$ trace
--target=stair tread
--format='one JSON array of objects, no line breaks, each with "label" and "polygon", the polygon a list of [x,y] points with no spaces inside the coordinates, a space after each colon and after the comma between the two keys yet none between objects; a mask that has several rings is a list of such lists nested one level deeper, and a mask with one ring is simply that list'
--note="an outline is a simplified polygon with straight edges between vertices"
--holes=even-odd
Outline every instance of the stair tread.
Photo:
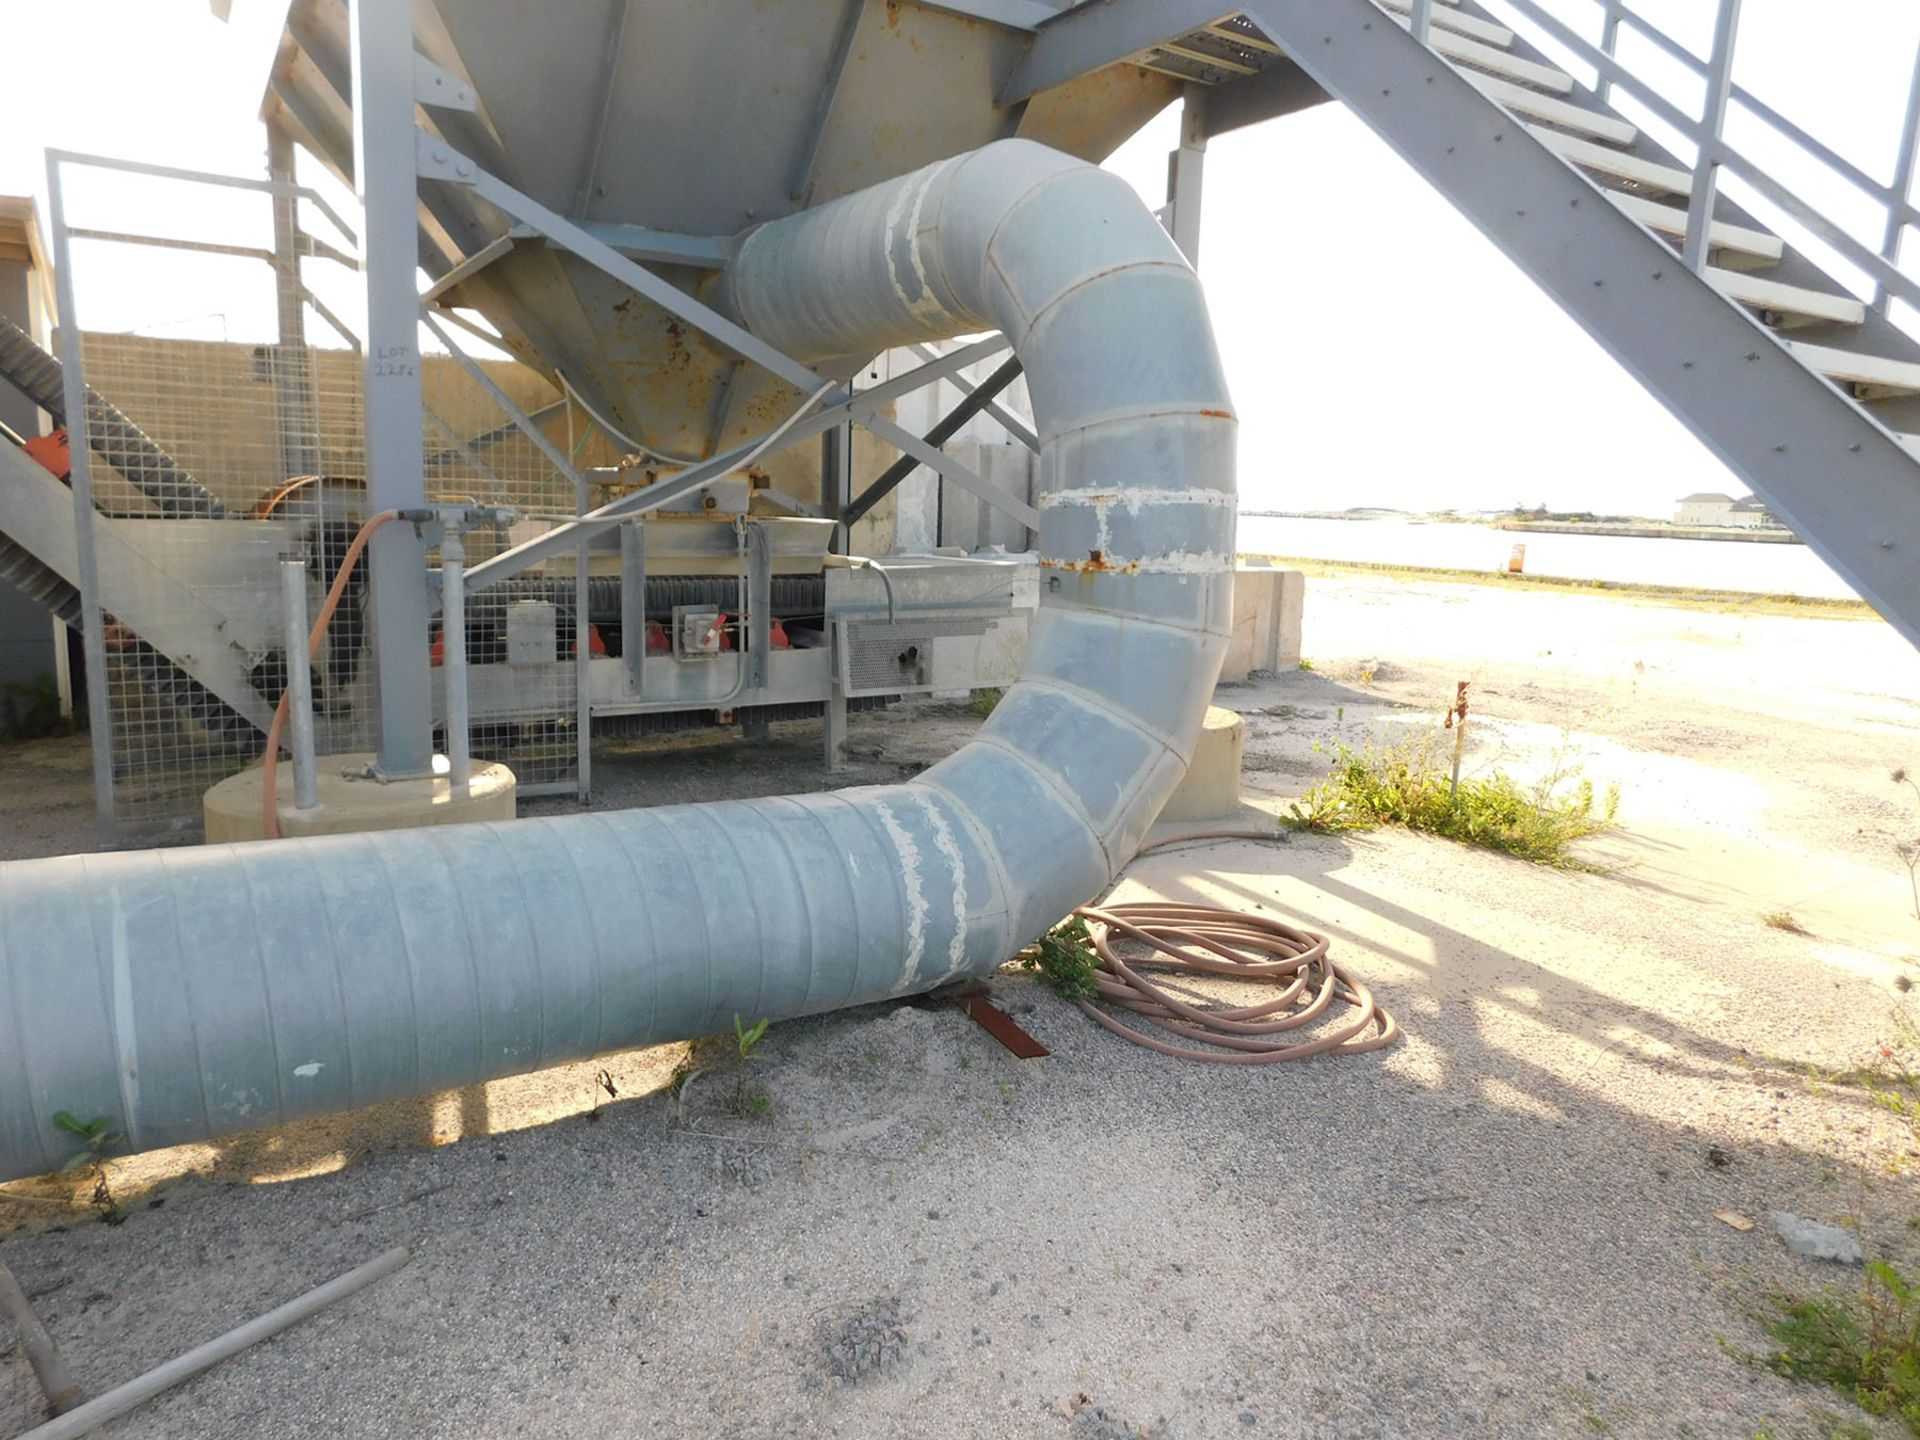
[{"label": "stair tread", "polygon": [[[1516,57],[1499,48],[1436,27],[1429,34],[1429,48],[1449,59],[1484,70],[1509,79],[1563,94],[1570,94],[1574,87],[1572,76],[1553,67]],[[1394,19],[1405,28],[1410,23],[1406,17],[1395,15]]]},{"label": "stair tread", "polygon": [[1768,309],[1846,324],[1862,324],[1866,317],[1866,306],[1854,297],[1786,283],[1745,272],[1709,267],[1703,277],[1723,294],[1735,300]]},{"label": "stair tread", "polygon": [[1542,120],[1565,129],[1579,131],[1597,139],[1620,145],[1631,145],[1638,137],[1637,127],[1617,117],[1587,109],[1575,103],[1557,99],[1491,75],[1470,72],[1464,77],[1484,95],[1516,113]]},{"label": "stair tread", "polygon": [[[1771,261],[1778,261],[1784,253],[1784,242],[1778,237],[1764,231],[1727,222],[1714,221],[1709,230],[1710,247],[1733,251]],[[1685,209],[1661,203],[1647,197],[1627,192],[1608,190],[1607,196],[1616,206],[1655,231],[1684,238],[1688,218]]]},{"label": "stair tread", "polygon": [[1898,360],[1802,342],[1787,341],[1788,348],[1804,363],[1831,378],[1920,393],[1920,363]]},{"label": "stair tread", "polygon": [[1631,181],[1668,194],[1681,195],[1691,193],[1692,174],[1677,167],[1651,161],[1555,131],[1528,124],[1526,129],[1546,147],[1570,162],[1622,180]]},{"label": "stair tread", "polygon": [[[1432,23],[1435,28],[1448,30],[1504,49],[1512,44],[1515,37],[1514,32],[1501,25],[1467,14],[1437,7],[1432,11]],[[1388,9],[1402,13],[1410,12],[1412,0],[1378,0]]]}]

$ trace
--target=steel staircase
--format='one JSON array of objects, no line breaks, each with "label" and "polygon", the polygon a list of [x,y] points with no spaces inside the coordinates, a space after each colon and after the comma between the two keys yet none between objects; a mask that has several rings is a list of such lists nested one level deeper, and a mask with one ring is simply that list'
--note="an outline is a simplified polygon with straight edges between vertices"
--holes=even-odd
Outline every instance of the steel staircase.
[{"label": "steel staircase", "polygon": [[[246,672],[229,655],[205,655],[188,629],[169,622],[199,617],[202,606],[189,590],[169,582],[154,561],[107,533],[100,537],[108,562],[105,588],[132,632],[116,643],[115,658],[166,706],[224,745],[255,745],[264,728],[265,705]],[[0,437],[0,578],[76,630],[81,624],[80,574],[71,495],[66,485],[10,441]],[[120,411],[90,389],[86,393],[88,432],[97,446],[110,440],[116,465],[167,517],[216,519],[228,514],[225,507]],[[5,316],[0,314],[0,378],[64,425],[63,371],[59,363]],[[180,663],[144,638],[151,633],[187,659]],[[146,584],[128,583],[137,574]]]},{"label": "steel staircase", "polygon": [[[1912,642],[1920,641],[1920,343],[1887,318],[1893,299],[1920,307],[1920,285],[1897,268],[1897,238],[1920,217],[1908,200],[1917,126],[1909,119],[1898,180],[1885,187],[1729,81],[1738,0],[1721,0],[1714,56],[1697,57],[1617,0],[1489,0],[1265,0],[1147,52],[1137,63],[1212,55],[1216,62],[1185,77],[1217,86],[1273,66],[1293,68],[1322,95],[1346,104],[1540,284]],[[1881,207],[1888,219],[1885,245],[1863,244],[1725,142],[1724,114],[1735,103]],[[1864,301],[1719,191],[1720,174],[1734,174],[1875,282],[1875,295]],[[1612,36],[1625,24],[1706,83],[1705,115],[1683,108],[1613,58]],[[1604,90],[1630,99],[1700,149],[1699,161],[1673,155],[1520,33],[1568,51],[1598,72]],[[1582,7],[1606,25],[1607,43],[1594,46],[1560,16]]]}]

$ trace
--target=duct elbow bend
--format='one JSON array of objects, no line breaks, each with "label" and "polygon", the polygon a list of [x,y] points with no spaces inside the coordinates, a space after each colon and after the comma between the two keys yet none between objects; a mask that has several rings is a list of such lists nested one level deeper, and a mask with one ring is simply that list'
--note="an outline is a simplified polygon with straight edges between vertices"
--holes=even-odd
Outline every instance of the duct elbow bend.
[{"label": "duct elbow bend", "polygon": [[73,1148],[51,1121],[58,1109],[102,1118],[135,1149],[175,1144],[528,1071],[627,1047],[726,1031],[733,1019],[783,1019],[915,992],[991,968],[1102,888],[1130,856],[1185,770],[1217,673],[1228,623],[1234,531],[1234,422],[1197,279],[1144,206],[1115,177],[1034,144],[1007,141],[760,228],[742,243],[727,286],[738,318],[790,354],[830,357],[998,327],[1021,352],[1043,441],[1042,594],[1022,673],[973,742],[908,783],[824,794],[165,851],[0,863],[0,1067],[0,1180],[56,1167]]},{"label": "duct elbow bend", "polygon": [[1235,421],[1198,278],[1160,224],[1120,178],[1031,141],[999,142],[753,231],[740,244],[726,287],[735,315],[758,336],[801,357],[875,353],[891,346],[997,328],[1022,357],[1042,446],[1041,602],[1022,675],[972,743],[918,779],[968,817],[1008,895],[1008,949],[1017,947],[1100,890],[1130,857],[1185,771],[1218,671],[1230,617],[1235,518]]}]

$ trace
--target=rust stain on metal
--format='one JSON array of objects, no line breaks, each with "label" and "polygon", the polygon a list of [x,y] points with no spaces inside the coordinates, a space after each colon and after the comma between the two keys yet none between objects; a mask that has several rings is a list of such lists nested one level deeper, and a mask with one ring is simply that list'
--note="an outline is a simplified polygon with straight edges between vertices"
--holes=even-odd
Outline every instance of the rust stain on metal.
[{"label": "rust stain on metal", "polygon": [[1207,408],[1200,411],[1201,415],[1213,418],[1234,419],[1232,412],[1222,409]]},{"label": "rust stain on metal", "polygon": [[1119,564],[1112,562],[1101,549],[1091,549],[1086,560],[1070,560],[1058,557],[1041,556],[1038,564],[1045,569],[1072,571],[1082,575],[1111,574],[1138,574],[1140,566],[1137,560]]}]

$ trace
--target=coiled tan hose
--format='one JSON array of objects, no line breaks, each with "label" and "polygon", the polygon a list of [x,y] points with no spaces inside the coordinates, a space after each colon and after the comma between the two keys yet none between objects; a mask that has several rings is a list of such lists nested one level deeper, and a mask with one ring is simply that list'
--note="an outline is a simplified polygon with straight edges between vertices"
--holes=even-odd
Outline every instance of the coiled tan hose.
[{"label": "coiled tan hose", "polygon": [[[1364,982],[1329,959],[1329,938],[1276,920],[1210,906],[1154,901],[1080,907],[1073,913],[1085,922],[1098,967],[1094,974],[1098,1000],[1076,1000],[1081,1009],[1108,1030],[1162,1054],[1210,1063],[1263,1064],[1331,1054],[1357,1054],[1388,1047],[1400,1038],[1397,1023],[1376,1002]],[[1143,969],[1273,983],[1281,988],[1270,1000],[1242,1007],[1197,1006],[1145,978]],[[1227,830],[1177,836],[1142,848],[1140,852],[1188,841],[1216,839],[1276,840],[1284,837],[1261,831]],[[1137,1016],[1153,1026],[1208,1049],[1172,1043],[1119,1020],[1099,1007],[1103,1004]],[[1338,1003],[1353,1013],[1306,1038],[1288,1038],[1325,1020]],[[1114,947],[1130,940],[1148,954],[1130,961]]]}]

